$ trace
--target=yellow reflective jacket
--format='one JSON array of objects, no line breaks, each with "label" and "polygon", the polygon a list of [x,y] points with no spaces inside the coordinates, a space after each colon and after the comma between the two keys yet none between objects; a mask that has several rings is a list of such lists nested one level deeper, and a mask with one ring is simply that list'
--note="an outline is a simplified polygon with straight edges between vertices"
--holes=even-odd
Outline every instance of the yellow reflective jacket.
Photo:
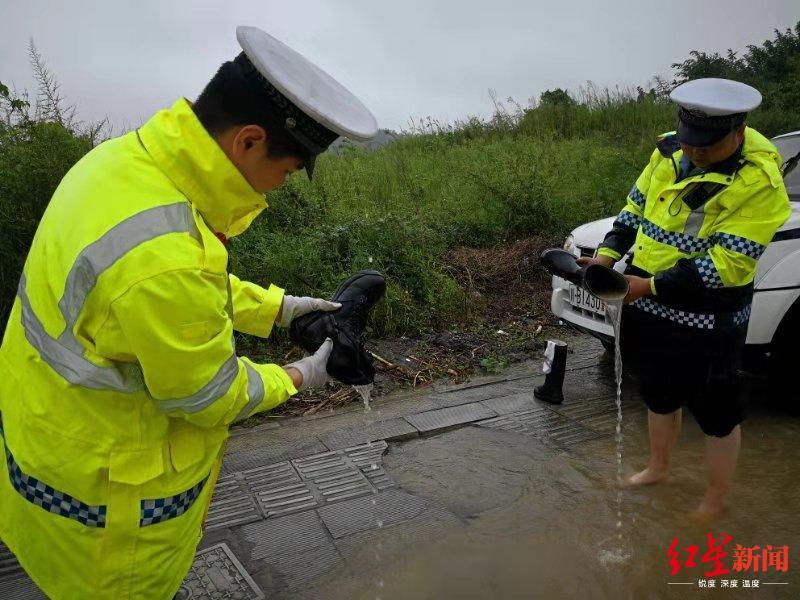
[{"label": "yellow reflective jacket", "polygon": [[683,154],[673,132],[662,136],[648,164],[628,194],[627,201],[597,253],[618,260],[633,247],[632,273],[651,278],[654,295],[635,301],[634,307],[686,326],[702,329],[743,325],[749,317],[757,261],[779,227],[790,217],[791,209],[780,171],[781,159],[774,145],[758,132],[748,127],[742,147],[729,159],[706,170],[696,169],[687,173],[682,171]]},{"label": "yellow reflective jacket", "polygon": [[139,130],[101,144],[70,169],[51,200],[33,241],[0,351],[0,438],[6,458],[0,470],[0,535],[41,589],[51,598],[171,598],[190,567],[211,496],[230,422],[279,405],[297,390],[280,366],[256,364],[235,354],[233,330],[267,337],[284,297],[280,287],[265,289],[227,274],[227,252],[216,233],[231,237],[243,231],[266,206],[264,196],[254,191],[194,115],[188,102],[180,99],[171,109],[159,112]]}]

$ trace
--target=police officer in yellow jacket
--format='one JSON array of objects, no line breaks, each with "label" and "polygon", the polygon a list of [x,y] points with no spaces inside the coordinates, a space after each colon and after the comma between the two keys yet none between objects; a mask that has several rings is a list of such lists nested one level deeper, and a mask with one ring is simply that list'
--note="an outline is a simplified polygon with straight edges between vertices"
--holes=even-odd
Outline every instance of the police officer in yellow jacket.
[{"label": "police officer in yellow jacket", "polygon": [[632,485],[650,484],[668,477],[671,452],[680,427],[682,405],[686,404],[707,437],[708,490],[695,515],[702,518],[718,514],[739,453],[742,408],[736,387],[736,372],[744,346],[753,293],[753,282],[758,258],[791,212],[780,170],[781,159],[773,145],[763,136],[744,124],[746,114],[761,102],[759,91],[741,83],[719,79],[699,79],[677,86],[670,98],[679,105],[677,132],[665,134],[627,197],[627,202],[594,258],[582,261],[612,265],[632,248],[634,252],[626,271],[630,289],[622,319],[621,346],[626,365],[637,375],[648,408],[651,454],[647,468],[629,479]]},{"label": "police officer in yellow jacket", "polygon": [[279,405],[300,388],[324,384],[330,341],[312,356],[291,365],[258,364],[235,354],[233,330],[266,338],[275,323],[287,327],[293,318],[313,310],[334,310],[338,305],[317,299],[291,297],[274,285],[266,289],[228,274],[225,240],[241,233],[267,205],[263,193],[280,186],[287,174],[304,167],[311,176],[316,156],[340,135],[366,141],[377,132],[374,117],[353,95],[316,66],[257,28],[239,27],[236,34],[244,52],[222,66],[193,106],[183,98],[135,131],[103,143],[83,158],[64,178],[44,214],[30,251],[0,351],[0,442],[5,459],[0,467],[0,535],[38,586],[52,599],[124,598],[171,599],[191,565],[220,464],[229,424]]}]

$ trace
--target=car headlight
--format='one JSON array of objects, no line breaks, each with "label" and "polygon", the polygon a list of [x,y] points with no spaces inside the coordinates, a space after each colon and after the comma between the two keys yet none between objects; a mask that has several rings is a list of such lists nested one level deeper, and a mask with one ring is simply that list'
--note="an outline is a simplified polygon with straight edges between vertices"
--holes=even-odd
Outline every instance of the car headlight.
[{"label": "car headlight", "polygon": [[566,239],[563,246],[564,250],[576,256],[581,255],[574,241],[574,236],[570,234]]}]

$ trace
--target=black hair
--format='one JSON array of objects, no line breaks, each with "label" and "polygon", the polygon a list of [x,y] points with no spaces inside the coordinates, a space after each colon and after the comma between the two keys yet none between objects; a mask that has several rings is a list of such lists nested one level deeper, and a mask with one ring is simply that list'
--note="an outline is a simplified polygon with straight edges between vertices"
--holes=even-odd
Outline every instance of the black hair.
[{"label": "black hair", "polygon": [[305,159],[307,151],[301,144],[288,134],[279,115],[273,114],[266,108],[258,85],[245,75],[240,65],[234,61],[227,61],[221,65],[217,72],[205,87],[193,105],[193,110],[198,119],[212,136],[218,136],[231,127],[254,124],[263,128],[268,134],[268,148],[267,153],[270,158],[283,158],[289,156]]}]

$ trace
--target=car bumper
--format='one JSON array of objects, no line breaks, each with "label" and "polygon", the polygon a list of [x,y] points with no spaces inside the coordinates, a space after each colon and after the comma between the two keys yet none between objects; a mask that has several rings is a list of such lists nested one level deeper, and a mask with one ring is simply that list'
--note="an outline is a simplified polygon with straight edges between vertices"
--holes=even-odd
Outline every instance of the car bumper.
[{"label": "car bumper", "polygon": [[778,328],[781,322],[791,307],[800,297],[800,290],[795,289],[779,290],[762,290],[756,289],[753,300],[752,310],[749,321],[747,340],[747,344],[759,345],[772,343]]},{"label": "car bumper", "polygon": [[[759,348],[767,348],[772,342],[777,328],[776,314],[784,314],[800,294],[797,290],[755,293],[747,336],[747,345]],[[588,334],[605,341],[613,341],[614,337],[613,327],[608,318],[574,306],[569,301],[569,282],[561,278],[554,276],[552,281],[551,310],[560,319]]]},{"label": "car bumper", "polygon": [[551,310],[558,318],[586,333],[604,341],[614,341],[614,329],[607,316],[602,316],[587,310],[575,307],[569,301],[569,282],[559,277],[553,276],[553,289],[551,297]]}]

